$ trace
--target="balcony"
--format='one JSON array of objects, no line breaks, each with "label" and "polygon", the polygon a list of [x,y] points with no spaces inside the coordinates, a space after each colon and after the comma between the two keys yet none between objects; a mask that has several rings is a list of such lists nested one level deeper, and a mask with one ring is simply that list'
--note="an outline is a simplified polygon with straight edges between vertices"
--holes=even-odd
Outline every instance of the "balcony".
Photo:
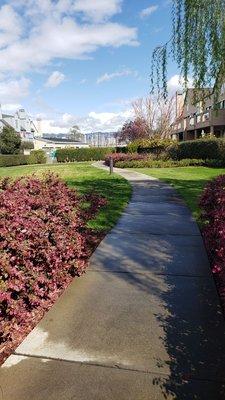
[{"label": "balcony", "polygon": [[185,123],[185,119],[174,125],[174,133],[178,133],[177,134],[186,130],[188,131],[202,129],[212,126],[225,126],[225,109],[221,109],[217,110],[212,110],[204,111],[203,113],[191,116],[187,118]]}]

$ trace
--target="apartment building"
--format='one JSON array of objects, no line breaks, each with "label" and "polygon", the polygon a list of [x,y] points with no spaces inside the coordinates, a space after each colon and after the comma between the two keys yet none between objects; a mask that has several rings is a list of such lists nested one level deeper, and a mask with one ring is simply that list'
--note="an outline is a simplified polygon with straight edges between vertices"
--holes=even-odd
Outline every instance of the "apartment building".
[{"label": "apartment building", "polygon": [[213,96],[210,94],[212,89],[204,89],[204,100],[196,102],[194,89],[188,89],[186,94],[178,92],[176,94],[176,119],[172,126],[172,138],[180,141],[187,140],[192,140],[203,137],[210,134],[219,137],[225,137],[225,87],[224,87],[216,105],[214,103]]},{"label": "apartment building", "polygon": [[24,109],[20,109],[13,114],[7,114],[2,112],[1,105],[0,108],[0,130],[5,126],[10,126],[20,135],[23,140],[33,140],[35,135],[38,135],[38,127]]}]

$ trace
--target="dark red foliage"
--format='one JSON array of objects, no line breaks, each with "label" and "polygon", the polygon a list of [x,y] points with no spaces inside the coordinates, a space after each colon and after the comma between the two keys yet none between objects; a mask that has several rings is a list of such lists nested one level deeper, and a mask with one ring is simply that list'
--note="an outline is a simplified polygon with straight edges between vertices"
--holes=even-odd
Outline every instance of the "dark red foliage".
[{"label": "dark red foliage", "polygon": [[[68,188],[56,175],[48,174],[41,180],[34,177],[22,178],[12,182],[8,178],[0,182],[0,250],[1,254],[0,263],[0,338],[2,358],[9,353],[10,348],[14,348],[33,327],[54,302],[75,276],[79,276],[84,270],[92,249],[98,240],[94,234],[86,226],[88,220],[92,219],[100,208],[106,204],[105,200],[94,194],[81,197],[73,190]],[[90,206],[83,209],[82,205],[84,202]]]},{"label": "dark red foliage", "polygon": [[113,154],[108,154],[105,159],[105,163],[108,167],[110,164],[110,158],[114,159],[113,160],[113,164],[115,167],[117,163],[123,161],[131,161],[146,160],[148,157],[149,156],[145,154],[131,153],[111,153]]},{"label": "dark red foliage", "polygon": [[145,119],[141,118],[137,118],[133,121],[130,121],[125,123],[123,126],[121,131],[119,135],[119,141],[122,142],[131,142],[138,139],[144,139],[149,137],[150,131],[149,127]]},{"label": "dark red foliage", "polygon": [[202,231],[210,261],[213,273],[214,273],[224,308],[225,310],[225,175],[221,175],[208,183],[202,195],[200,202],[200,206],[202,209],[202,215],[203,227]]}]

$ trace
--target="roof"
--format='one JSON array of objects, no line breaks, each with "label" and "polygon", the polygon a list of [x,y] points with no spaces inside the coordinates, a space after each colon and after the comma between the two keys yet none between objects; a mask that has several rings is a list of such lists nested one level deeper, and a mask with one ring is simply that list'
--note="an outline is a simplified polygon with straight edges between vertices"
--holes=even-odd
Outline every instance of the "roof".
[{"label": "roof", "polygon": [[9,114],[4,114],[3,112],[2,117],[5,118],[14,118],[14,116]]},{"label": "roof", "polygon": [[66,139],[52,138],[48,139],[41,137],[35,137],[35,140],[39,140],[47,143],[54,143],[63,144],[67,143],[65,144],[77,145],[86,144],[86,143],[78,141],[74,141]]}]

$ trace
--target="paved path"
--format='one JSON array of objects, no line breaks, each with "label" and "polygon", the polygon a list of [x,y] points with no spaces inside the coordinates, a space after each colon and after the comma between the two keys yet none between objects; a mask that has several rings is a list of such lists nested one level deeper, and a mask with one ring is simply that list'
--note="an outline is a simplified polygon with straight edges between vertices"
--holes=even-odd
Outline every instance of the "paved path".
[{"label": "paved path", "polygon": [[141,174],[123,171],[122,175],[132,183],[133,193],[131,201],[119,222],[101,244],[91,259],[91,266],[86,275],[74,281],[60,299],[2,367],[0,381],[2,399],[7,400],[158,400],[166,399],[191,400],[225,400],[225,325],[200,233],[188,210],[172,188],[163,183]]}]

